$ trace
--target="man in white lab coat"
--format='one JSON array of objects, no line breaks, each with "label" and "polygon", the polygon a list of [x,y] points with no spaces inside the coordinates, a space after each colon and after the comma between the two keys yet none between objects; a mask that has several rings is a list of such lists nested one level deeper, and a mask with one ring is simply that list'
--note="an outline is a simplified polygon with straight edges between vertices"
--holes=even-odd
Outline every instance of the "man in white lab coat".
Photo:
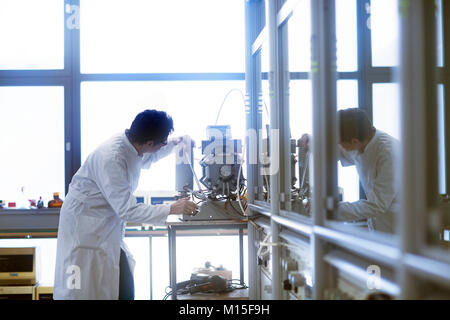
[{"label": "man in white lab coat", "polygon": [[[340,130],[339,153],[339,160],[343,166],[355,165],[357,170],[362,187],[368,199],[362,199],[355,202],[340,202],[337,212],[332,218],[333,220],[354,222],[359,221],[364,221],[368,223],[369,228],[384,232],[393,233],[395,216],[400,210],[398,197],[399,191],[397,168],[400,147],[398,140],[374,127],[363,110],[356,108],[352,108],[338,111],[338,117]],[[305,145],[309,145],[309,137],[305,134],[298,143]]]},{"label": "man in white lab coat", "polygon": [[149,169],[151,164],[170,154],[176,145],[189,138],[185,137],[167,140],[173,129],[173,120],[164,111],[146,110],[136,116],[129,130],[114,136],[91,153],[81,167],[73,177],[60,214],[58,234],[54,289],[54,299],[134,299],[134,286],[133,279],[134,261],[123,239],[127,222],[145,223],[159,225],[164,225],[166,219],[169,214],[193,214],[197,208],[196,204],[187,199],[181,199],[170,205],[148,205],[137,202],[133,194],[137,187],[141,169]]}]

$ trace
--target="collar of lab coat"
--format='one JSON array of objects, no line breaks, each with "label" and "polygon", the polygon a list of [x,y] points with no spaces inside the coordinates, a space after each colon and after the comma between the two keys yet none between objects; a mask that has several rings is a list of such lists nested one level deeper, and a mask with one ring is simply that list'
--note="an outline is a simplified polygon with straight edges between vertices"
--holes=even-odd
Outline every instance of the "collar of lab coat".
[{"label": "collar of lab coat", "polygon": [[373,151],[373,149],[379,137],[379,131],[377,128],[375,134],[373,137],[366,146],[363,153],[360,154],[360,157],[370,157]]},{"label": "collar of lab coat", "polygon": [[128,138],[126,134],[126,132],[125,131],[122,135],[122,137],[124,141],[125,146],[129,149],[130,149],[131,154],[136,157],[142,158],[142,156],[140,156],[135,148],[131,143]]}]

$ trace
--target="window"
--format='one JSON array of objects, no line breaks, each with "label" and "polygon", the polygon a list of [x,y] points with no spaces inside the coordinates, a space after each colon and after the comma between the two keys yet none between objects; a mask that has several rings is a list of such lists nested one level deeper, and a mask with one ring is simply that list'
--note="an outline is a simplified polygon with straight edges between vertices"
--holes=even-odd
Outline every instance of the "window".
[{"label": "window", "polygon": [[[194,154],[195,169],[199,179],[201,176],[201,168],[197,161],[202,158],[201,149],[201,141],[206,139],[206,126],[215,124],[221,104],[223,103],[217,125],[230,124],[233,138],[244,141],[245,135],[245,110],[243,98],[244,86],[243,81],[201,81],[123,82],[83,82],[81,90],[81,138],[82,162],[100,144],[116,133],[120,133],[130,126],[136,115],[146,109],[156,108],[166,111],[174,119],[174,128],[173,137],[189,134],[196,143]],[[175,156],[171,156],[154,164],[151,169],[142,173],[138,189],[148,191],[175,189]],[[201,118],[201,125],[197,124]],[[102,130],[98,130],[100,123]]]},{"label": "window", "polygon": [[34,1],[36,0],[0,0],[0,41],[0,70],[25,69],[64,69],[64,1],[60,0]]},{"label": "window", "polygon": [[336,26],[337,48],[337,65],[338,71],[357,71],[357,37],[356,0],[336,0]]},{"label": "window", "polygon": [[304,133],[312,134],[312,89],[310,80],[291,80],[290,83],[289,93],[290,99],[290,120],[291,138],[298,140]]},{"label": "window", "polygon": [[291,72],[309,72],[311,63],[311,17],[310,0],[303,0],[298,3],[292,16],[288,21],[288,44],[289,68]]},{"label": "window", "polygon": [[400,90],[398,83],[381,83],[373,85],[373,123],[376,128],[387,133],[395,138],[400,140],[400,102],[399,98]]},{"label": "window", "polygon": [[[343,189],[342,200],[348,202],[353,202],[359,200],[359,177],[355,166],[343,167],[339,160],[338,165],[338,186]],[[337,103],[338,109],[358,108],[358,85],[357,80],[339,80],[337,83]]]},{"label": "window", "polygon": [[[0,118],[2,122],[0,129],[0,146],[2,150],[2,156],[0,170],[1,181],[0,186],[0,197],[6,201],[17,201],[17,207],[28,207],[27,200],[33,199],[38,200],[41,195],[45,203],[53,197],[53,192],[59,192],[63,197],[65,188],[64,151],[64,87],[0,87]],[[24,194],[20,191],[24,186]]]},{"label": "window", "polygon": [[371,0],[370,11],[371,14],[370,23],[372,34],[372,63],[374,67],[387,67],[398,66],[399,62],[399,27],[398,0]]},{"label": "window", "polygon": [[245,72],[244,39],[244,2],[240,0],[223,1],[219,0],[173,0],[157,1],[135,0],[130,1],[90,0],[80,0],[81,69],[82,73],[130,73],[197,72]]}]

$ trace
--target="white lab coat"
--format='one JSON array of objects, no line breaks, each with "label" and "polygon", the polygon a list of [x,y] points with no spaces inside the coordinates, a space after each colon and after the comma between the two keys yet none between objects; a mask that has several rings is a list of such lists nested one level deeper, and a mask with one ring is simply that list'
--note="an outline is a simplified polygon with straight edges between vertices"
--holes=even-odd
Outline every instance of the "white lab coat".
[{"label": "white lab coat", "polygon": [[126,222],[146,223],[163,225],[170,211],[169,205],[156,205],[150,206],[137,202],[133,194],[137,187],[141,169],[148,169],[152,163],[169,154],[173,149],[175,143],[171,142],[156,153],[139,155],[124,133],[115,136],[100,146],[88,156],[85,162],[73,177],[69,190],[61,209],[59,222],[53,299],[118,299],[119,289],[119,271],[120,249],[124,249],[130,263],[130,267],[133,273],[135,263],[126,245],[123,240]]},{"label": "white lab coat", "polygon": [[398,197],[399,191],[399,187],[398,172],[397,168],[399,152],[399,141],[380,130],[376,130],[375,135],[366,147],[363,153],[349,152],[340,147],[340,161],[343,166],[355,165],[357,169],[360,181],[367,198],[367,200],[360,200],[352,203],[346,202],[340,202],[337,214],[334,219],[343,221],[362,220],[368,220],[369,225],[372,225],[375,230],[391,233],[394,231],[394,226],[395,216],[400,210],[400,205]]}]

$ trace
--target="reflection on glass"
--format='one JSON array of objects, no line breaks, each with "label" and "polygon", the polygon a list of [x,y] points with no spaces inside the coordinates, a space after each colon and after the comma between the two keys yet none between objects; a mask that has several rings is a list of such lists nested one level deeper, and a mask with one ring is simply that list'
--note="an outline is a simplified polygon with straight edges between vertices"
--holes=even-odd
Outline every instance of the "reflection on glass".
[{"label": "reflection on glass", "polygon": [[34,1],[36,0],[1,0],[0,5],[0,69],[20,69],[24,70],[35,69],[63,69],[64,65],[64,1],[58,0]]},{"label": "reflection on glass", "polygon": [[291,80],[289,89],[290,97],[289,103],[290,107],[290,122],[291,138],[300,139],[303,134],[312,134],[312,87],[311,80]]},{"label": "reflection on glass", "polygon": [[399,213],[400,205],[398,196],[399,188],[397,181],[396,169],[399,149],[398,141],[383,132],[373,130],[373,126],[369,115],[362,108],[340,110],[338,116],[340,135],[339,158],[343,166],[355,166],[358,173],[359,180],[366,197],[353,202],[344,201],[339,203],[338,209],[331,218],[340,221],[344,224],[355,227],[362,227],[370,231],[393,233],[395,218]]},{"label": "reflection on glass", "polygon": [[[64,147],[64,87],[0,87],[0,144],[1,148],[0,169],[0,199],[9,202],[16,202],[17,207],[29,207],[28,199],[38,200],[41,195],[45,204],[53,197],[53,192],[58,192],[63,199],[65,192]],[[24,193],[20,191],[24,186]]]},{"label": "reflection on glass", "polygon": [[301,0],[297,5],[292,16],[288,22],[288,40],[289,46],[288,51],[290,72],[307,72],[310,70],[311,58],[311,23],[310,0]]},{"label": "reflection on glass", "polygon": [[400,110],[399,89],[399,84],[395,83],[382,83],[373,85],[373,123],[376,128],[385,132],[397,139],[400,140],[400,121],[399,114]]},{"label": "reflection on glass", "polygon": [[290,80],[289,96],[291,143],[296,144],[296,148],[291,148],[292,158],[291,174],[293,178],[292,185],[293,189],[292,196],[292,211],[308,215],[307,203],[311,201],[310,179],[312,179],[312,173],[310,166],[312,159],[312,155],[304,147],[299,140],[305,134],[312,136],[312,85],[311,80]]},{"label": "reflection on glass", "polygon": [[374,67],[389,66],[398,66],[399,60],[399,0],[371,0],[370,13],[371,11],[371,18],[370,22],[372,34],[372,64]]},{"label": "reflection on glass", "polygon": [[244,3],[240,0],[193,0],[189,1],[181,0],[150,1],[144,0],[122,1],[98,0],[80,0],[82,13],[80,17],[81,71],[85,73],[131,73],[196,72],[245,72],[244,62]]},{"label": "reflection on glass", "polygon": [[[355,166],[343,166],[339,160],[338,165],[338,185],[341,189],[343,201],[353,202],[359,200],[359,177]],[[357,80],[339,80],[337,83],[337,102],[338,110],[358,107],[358,84]]]},{"label": "reflection on glass", "polygon": [[261,91],[259,95],[259,103],[262,110],[262,123],[261,132],[259,133],[260,153],[259,157],[264,174],[263,174],[263,197],[266,202],[270,202],[270,180],[269,169],[270,165],[269,156],[269,147],[270,125],[270,85],[268,77],[269,68],[270,68],[268,40],[266,39],[262,45],[262,47],[259,53],[261,61]]},{"label": "reflection on glass", "polygon": [[338,71],[346,71],[348,72],[357,70],[357,25],[356,4],[356,0],[336,0],[336,27],[337,49],[337,67]]},{"label": "reflection on glass", "polygon": [[[82,162],[99,145],[113,135],[122,132],[128,128],[136,115],[146,109],[159,109],[167,112],[174,119],[174,131],[171,136],[175,137],[187,134],[197,143],[193,159],[201,158],[201,141],[206,139],[206,126],[215,124],[222,101],[223,105],[217,125],[230,124],[233,138],[243,140],[245,136],[245,110],[243,96],[240,92],[244,92],[244,81],[213,81],[129,82],[83,82],[81,88],[81,148]],[[159,190],[175,190],[175,157],[168,157],[163,160],[152,164],[151,169],[142,172],[139,184],[138,190],[148,191]],[[198,161],[194,161],[197,175],[201,177],[201,168]],[[102,130],[98,130],[99,120],[102,124]]]}]

